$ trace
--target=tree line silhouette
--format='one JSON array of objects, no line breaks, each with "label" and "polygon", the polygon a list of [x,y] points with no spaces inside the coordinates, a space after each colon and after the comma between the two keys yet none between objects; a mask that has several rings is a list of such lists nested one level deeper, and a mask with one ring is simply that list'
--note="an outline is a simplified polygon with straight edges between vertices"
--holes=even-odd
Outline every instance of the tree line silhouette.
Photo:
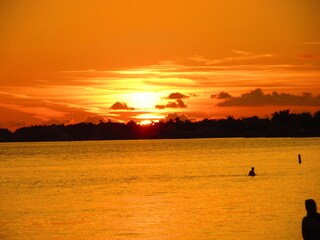
[{"label": "tree line silhouette", "polygon": [[58,125],[54,124],[50,125],[39,125],[19,128],[14,133],[4,128],[0,128],[0,142],[39,141],[67,141],[90,140],[109,140],[132,139],[159,139],[182,138],[208,138],[231,137],[320,137],[320,111],[313,114],[307,112],[299,114],[293,114],[286,110],[277,112],[273,113],[271,118],[260,118],[255,116],[236,119],[230,115],[225,119],[205,119],[196,122],[188,121],[181,121],[178,117],[174,120],[156,122],[149,125],[140,125],[132,121],[126,123],[108,122],[100,122],[99,124],[87,123],[81,123],[69,125]]}]

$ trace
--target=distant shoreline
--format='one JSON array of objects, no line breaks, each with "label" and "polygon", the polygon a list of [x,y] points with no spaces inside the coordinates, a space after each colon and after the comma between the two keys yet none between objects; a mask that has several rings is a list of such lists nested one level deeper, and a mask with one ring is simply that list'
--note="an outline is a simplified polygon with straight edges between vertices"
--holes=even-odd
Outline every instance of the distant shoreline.
[{"label": "distant shoreline", "polygon": [[196,122],[186,121],[182,121],[178,118],[167,122],[157,122],[147,125],[139,125],[132,121],[126,123],[110,122],[101,122],[97,124],[89,123],[81,123],[69,125],[40,125],[20,128],[13,132],[9,131],[8,129],[0,128],[0,142],[31,142],[54,141],[74,141],[97,140],[127,140],[150,139],[181,139],[204,138],[282,138],[320,137],[320,110],[313,115],[309,113],[290,114],[288,110],[273,113],[271,120],[268,118],[260,118],[256,116],[245,118],[236,119],[230,116],[225,119],[205,119]]},{"label": "distant shoreline", "polygon": [[314,136],[310,137],[214,137],[202,138],[198,137],[180,138],[147,138],[141,139],[143,138],[137,139],[139,138],[123,139],[97,139],[69,140],[51,140],[31,141],[0,141],[0,144],[5,143],[34,143],[59,142],[84,142],[89,141],[87,142],[94,141],[133,141],[138,140],[136,141],[143,140],[181,140],[186,139],[184,140],[193,139],[254,139],[252,138],[260,139],[264,138],[265,139],[273,139],[271,138],[281,139],[290,138],[288,139],[297,138],[306,138],[310,139],[315,138],[320,138],[320,136]]}]

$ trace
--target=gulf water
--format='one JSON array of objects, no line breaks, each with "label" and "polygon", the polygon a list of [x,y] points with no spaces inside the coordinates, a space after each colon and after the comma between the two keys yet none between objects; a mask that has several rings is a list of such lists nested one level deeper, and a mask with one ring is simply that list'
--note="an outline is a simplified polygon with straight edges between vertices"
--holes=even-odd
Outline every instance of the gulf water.
[{"label": "gulf water", "polygon": [[[301,219],[305,215],[304,200],[313,197],[320,207],[320,138],[238,138],[236,139],[202,139],[102,141],[18,143],[0,143],[0,239],[9,240],[69,240],[102,239],[115,240],[208,240],[213,239],[220,240],[266,240],[301,239]],[[254,165],[257,176],[248,178],[248,173]],[[298,164],[298,154],[301,154],[302,164]]]}]

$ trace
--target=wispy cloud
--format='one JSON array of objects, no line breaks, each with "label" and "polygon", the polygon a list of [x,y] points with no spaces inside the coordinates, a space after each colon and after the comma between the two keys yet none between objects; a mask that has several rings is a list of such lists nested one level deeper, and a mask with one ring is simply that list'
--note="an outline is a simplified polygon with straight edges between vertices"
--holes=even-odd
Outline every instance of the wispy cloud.
[{"label": "wispy cloud", "polygon": [[269,58],[274,57],[275,55],[270,53],[262,54],[253,54],[245,51],[237,50],[232,50],[232,52],[237,54],[237,56],[233,56],[217,59],[209,59],[202,56],[197,56],[199,55],[190,58],[190,60],[192,60],[196,62],[202,63],[209,66],[212,65],[219,65],[228,63],[232,63],[249,61],[258,59]]},{"label": "wispy cloud", "polygon": [[2,103],[1,102],[0,107],[5,107],[9,109],[16,110],[21,112],[33,114],[34,117],[39,119],[46,120],[50,119],[51,118],[63,117],[65,116],[65,112],[58,111],[51,108],[45,107],[35,106],[31,106],[27,107],[28,106],[23,106],[15,104],[6,104]]},{"label": "wispy cloud", "polygon": [[237,54],[244,55],[252,55],[252,53],[247,51],[239,50],[232,50],[232,52]]},{"label": "wispy cloud", "polygon": [[4,95],[9,96],[15,98],[22,99],[26,99],[30,98],[30,97],[24,94],[19,94],[11,93],[3,91],[0,91],[0,95]]}]

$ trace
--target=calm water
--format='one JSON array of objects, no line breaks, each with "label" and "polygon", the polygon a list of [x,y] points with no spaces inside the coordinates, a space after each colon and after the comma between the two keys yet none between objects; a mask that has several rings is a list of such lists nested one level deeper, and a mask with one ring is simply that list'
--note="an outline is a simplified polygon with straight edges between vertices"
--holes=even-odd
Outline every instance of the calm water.
[{"label": "calm water", "polygon": [[[72,239],[148,240],[157,239],[184,240],[235,239],[239,240],[302,239],[300,231],[301,219],[305,215],[304,202],[305,198],[315,198],[320,209],[320,138],[300,139],[283,138],[279,139],[212,139],[112,141],[23,143],[0,143],[0,239],[57,240]],[[254,177],[246,176],[253,165],[258,175]],[[302,157],[302,165],[298,164],[298,152]]]}]

